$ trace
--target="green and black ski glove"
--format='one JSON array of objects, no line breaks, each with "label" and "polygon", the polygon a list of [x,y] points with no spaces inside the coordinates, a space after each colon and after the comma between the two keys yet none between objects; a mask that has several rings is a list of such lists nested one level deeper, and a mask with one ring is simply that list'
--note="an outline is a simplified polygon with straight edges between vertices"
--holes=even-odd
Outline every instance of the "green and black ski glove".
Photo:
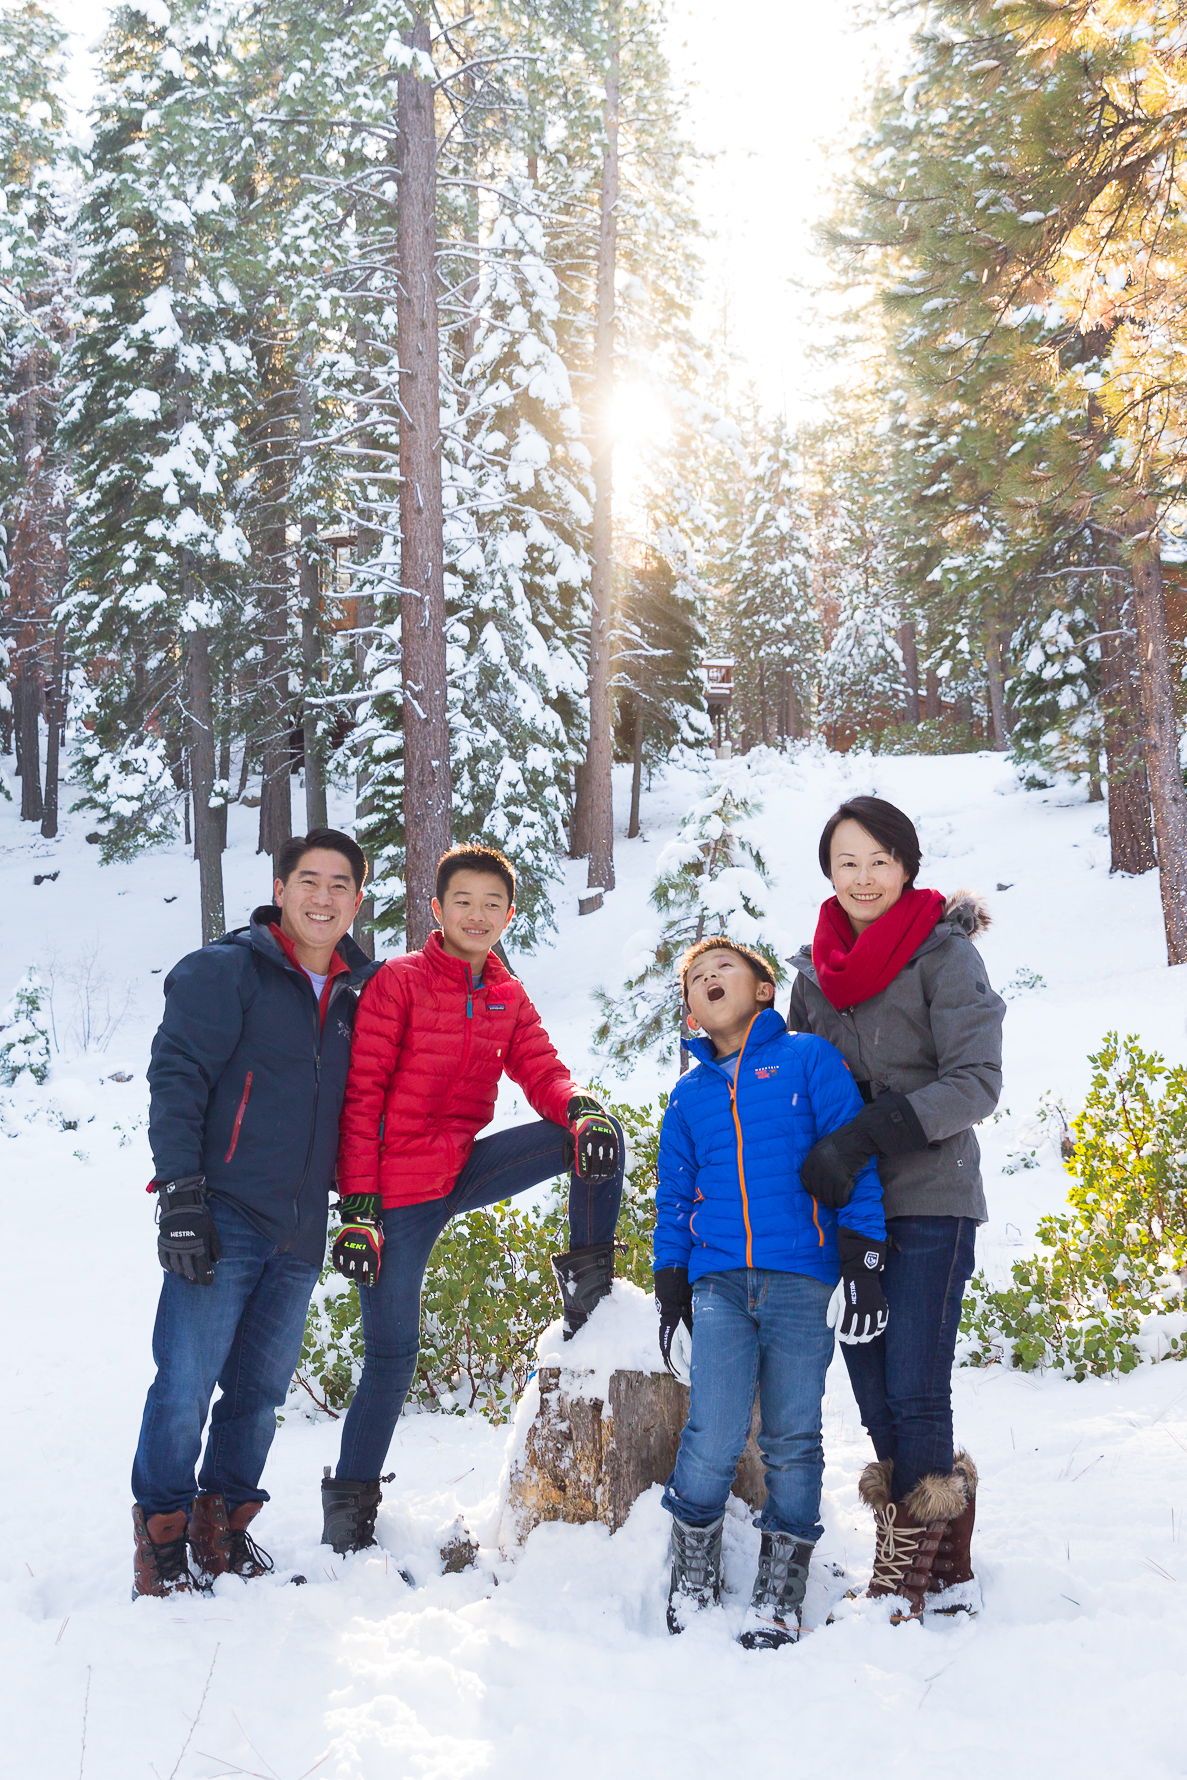
[{"label": "green and black ski glove", "polygon": [[204,1176],[199,1174],[164,1183],[154,1182],[158,1196],[158,1256],[163,1268],[193,1283],[209,1286],[214,1283],[214,1268],[222,1253],[218,1232],[206,1203]]},{"label": "green and black ski glove", "polygon": [[849,1203],[858,1174],[873,1157],[892,1159],[928,1148],[928,1139],[907,1095],[887,1089],[858,1113],[854,1119],[819,1140],[809,1152],[800,1170],[804,1188],[822,1205],[838,1211]]},{"label": "green and black ski glove", "polygon": [[384,1240],[381,1220],[383,1207],[380,1193],[357,1193],[348,1195],[340,1204],[343,1226],[332,1247],[331,1256],[333,1266],[341,1275],[363,1286],[373,1287],[378,1277]]},{"label": "green and black ski glove", "polygon": [[572,1165],[579,1179],[588,1182],[598,1182],[612,1177],[619,1167],[619,1141],[616,1126],[599,1102],[591,1095],[581,1094],[571,1098],[566,1111],[573,1147]]}]

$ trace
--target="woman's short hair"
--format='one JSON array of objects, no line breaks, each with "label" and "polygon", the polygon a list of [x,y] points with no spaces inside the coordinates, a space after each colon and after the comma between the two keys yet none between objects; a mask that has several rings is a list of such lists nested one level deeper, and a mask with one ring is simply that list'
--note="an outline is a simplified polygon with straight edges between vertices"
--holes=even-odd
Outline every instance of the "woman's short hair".
[{"label": "woman's short hair", "polygon": [[912,886],[920,868],[921,848],[916,828],[908,816],[896,806],[885,800],[872,796],[859,796],[842,803],[825,824],[819,843],[819,860],[822,872],[831,880],[831,844],[836,829],[845,820],[854,820],[902,865],[907,875],[907,888]]}]

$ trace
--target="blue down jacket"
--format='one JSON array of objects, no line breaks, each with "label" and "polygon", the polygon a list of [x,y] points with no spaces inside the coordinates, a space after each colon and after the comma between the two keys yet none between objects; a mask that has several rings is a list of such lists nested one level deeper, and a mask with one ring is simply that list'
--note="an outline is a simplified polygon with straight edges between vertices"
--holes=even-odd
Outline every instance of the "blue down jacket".
[{"label": "blue down jacket", "polygon": [[164,979],[165,1011],[151,1050],[149,1136],[156,1179],[164,1181],[203,1172],[212,1198],[230,1202],[281,1249],[320,1266],[324,1258],[329,1192],[334,1178],[339,1116],[344,1095],[358,991],[378,968],[347,935],[336,948],[345,968],[331,979],[324,1026],[310,979],[288,959],[268,926],[280,918],[274,906],[256,909],[249,925],[183,958]]},{"label": "blue down jacket", "polygon": [[769,1007],[754,1018],[739,1056],[725,1068],[715,1061],[711,1041],[699,1036],[688,1047],[700,1062],[674,1088],[662,1124],[658,1158],[657,1220],[654,1242],[654,1267],[687,1266],[690,1282],[707,1273],[750,1266],[806,1274],[833,1285],[839,1276],[836,1234],[838,1222],[860,1234],[881,1239],[885,1234],[880,1182],[873,1161],[859,1174],[851,1200],[840,1216],[817,1205],[800,1182],[800,1165],[817,1139],[852,1120],[864,1102],[845,1062],[833,1045],[812,1035],[786,1032],[782,1017]]}]

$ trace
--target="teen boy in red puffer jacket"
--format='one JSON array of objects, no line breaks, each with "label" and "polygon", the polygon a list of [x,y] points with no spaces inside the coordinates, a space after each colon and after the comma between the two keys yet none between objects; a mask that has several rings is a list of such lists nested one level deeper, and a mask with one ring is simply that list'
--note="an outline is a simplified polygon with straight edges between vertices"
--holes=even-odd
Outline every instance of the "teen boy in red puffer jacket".
[{"label": "teen boy in red puffer jacket", "polygon": [[[339,1130],[338,1179],[344,1226],[332,1252],[335,1267],[360,1285],[365,1365],[344,1425],[337,1475],[323,1478],[324,1540],[341,1553],[373,1544],[382,1465],[417,1363],[421,1282],[434,1243],[452,1217],[505,1199],[569,1170],[570,1253],[552,1258],[562,1297],[566,1340],[612,1288],[614,1235],[623,1182],[621,1128],[570,1079],[522,985],[491,950],[514,915],[515,873],[503,854],[485,847],[457,847],[440,860],[432,909],[439,926],[423,949],[385,963],[369,984],[359,1006]],[[494,1113],[498,1083],[504,1071],[522,1089],[541,1120],[474,1141]]]}]

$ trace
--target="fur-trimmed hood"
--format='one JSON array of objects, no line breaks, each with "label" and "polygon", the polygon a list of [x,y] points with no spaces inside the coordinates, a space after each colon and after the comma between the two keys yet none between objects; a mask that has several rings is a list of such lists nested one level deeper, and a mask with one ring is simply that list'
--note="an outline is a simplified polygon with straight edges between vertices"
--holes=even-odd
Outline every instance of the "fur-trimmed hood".
[{"label": "fur-trimmed hood", "polygon": [[991,916],[985,899],[978,893],[965,889],[953,892],[946,898],[943,919],[954,927],[958,927],[972,940],[984,933],[991,924]]}]

